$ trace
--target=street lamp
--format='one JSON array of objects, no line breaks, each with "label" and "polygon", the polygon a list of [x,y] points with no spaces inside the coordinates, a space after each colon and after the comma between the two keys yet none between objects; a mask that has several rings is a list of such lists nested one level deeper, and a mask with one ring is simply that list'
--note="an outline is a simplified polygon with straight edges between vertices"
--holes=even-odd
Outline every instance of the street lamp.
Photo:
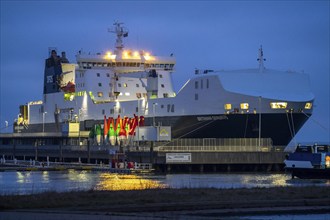
[{"label": "street lamp", "polygon": [[80,142],[80,119],[82,115],[82,110],[84,109],[80,108],[79,107],[78,114],[78,120],[79,126],[78,130],[79,128],[78,133],[78,141],[79,147],[81,145]]},{"label": "street lamp", "polygon": [[44,128],[45,118],[45,114],[47,114],[47,112],[43,112],[42,115],[43,113],[43,134],[44,132]]},{"label": "street lamp", "polygon": [[140,120],[139,116],[140,108],[140,97],[137,97],[137,103],[138,107],[137,111],[138,109],[137,114],[137,148],[138,150],[139,142],[139,134]]},{"label": "street lamp", "polygon": [[155,109],[158,104],[159,103],[153,103],[153,126],[155,127],[156,126],[155,119]]},{"label": "street lamp", "polygon": [[262,121],[261,114],[261,109],[262,105],[261,107],[262,98],[263,97],[259,96],[259,127],[258,131],[259,129],[259,135],[258,133],[259,138],[258,136],[259,148],[261,145],[261,119]]}]

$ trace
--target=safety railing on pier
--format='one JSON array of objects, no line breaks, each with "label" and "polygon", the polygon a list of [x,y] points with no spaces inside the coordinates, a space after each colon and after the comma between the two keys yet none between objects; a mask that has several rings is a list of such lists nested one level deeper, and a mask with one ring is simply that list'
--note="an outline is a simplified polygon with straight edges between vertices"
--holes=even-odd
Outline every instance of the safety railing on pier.
[{"label": "safety railing on pier", "polygon": [[162,145],[155,147],[155,150],[160,151],[171,152],[175,151],[176,152],[192,152],[196,151],[213,152],[262,152],[279,151],[283,151],[284,147],[274,147],[270,138],[260,138],[262,139],[254,138],[228,138],[224,139],[208,138],[202,139],[178,139]]}]

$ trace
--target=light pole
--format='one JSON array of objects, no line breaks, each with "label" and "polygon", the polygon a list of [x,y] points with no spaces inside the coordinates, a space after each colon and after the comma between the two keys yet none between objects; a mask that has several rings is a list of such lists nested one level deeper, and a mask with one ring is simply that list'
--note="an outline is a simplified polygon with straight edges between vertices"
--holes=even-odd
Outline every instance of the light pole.
[{"label": "light pole", "polygon": [[137,149],[139,145],[139,132],[140,122],[139,124],[140,118],[139,119],[140,115],[139,117],[140,107],[140,99],[138,96],[137,98],[138,104],[137,102],[138,106],[138,107],[137,111],[138,109],[137,114]]},{"label": "light pole", "polygon": [[82,115],[82,110],[84,109],[80,108],[79,107],[78,114],[78,125],[79,123],[78,127],[79,131],[78,129],[78,145],[80,146],[81,145],[80,142],[80,119]]},{"label": "light pole", "polygon": [[42,115],[43,113],[43,134],[44,132],[44,128],[45,118],[45,114],[47,114],[47,112],[43,112]]},{"label": "light pole", "polygon": [[261,103],[262,99],[261,101],[262,97],[260,95],[259,97],[259,130],[258,128],[259,132],[259,139],[258,137],[259,141],[258,140],[259,143],[259,148],[261,145]]},{"label": "light pole", "polygon": [[155,127],[156,126],[155,119],[155,109],[158,104],[159,103],[153,103],[153,126]]}]

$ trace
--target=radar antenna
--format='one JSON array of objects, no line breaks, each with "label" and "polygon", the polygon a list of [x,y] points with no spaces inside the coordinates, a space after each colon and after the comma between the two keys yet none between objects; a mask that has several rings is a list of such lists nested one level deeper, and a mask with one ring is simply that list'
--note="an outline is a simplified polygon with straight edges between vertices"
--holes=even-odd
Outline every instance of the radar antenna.
[{"label": "radar antenna", "polygon": [[116,26],[112,29],[108,28],[108,32],[115,33],[117,36],[115,47],[117,50],[115,51],[120,52],[124,48],[123,39],[123,38],[128,36],[128,32],[127,28],[123,27],[123,23],[121,22],[116,21],[113,25]]},{"label": "radar antenna", "polygon": [[264,65],[264,61],[265,61],[267,60],[263,58],[263,53],[262,44],[259,49],[258,59],[257,60],[259,63],[259,72],[262,73],[265,68]]}]

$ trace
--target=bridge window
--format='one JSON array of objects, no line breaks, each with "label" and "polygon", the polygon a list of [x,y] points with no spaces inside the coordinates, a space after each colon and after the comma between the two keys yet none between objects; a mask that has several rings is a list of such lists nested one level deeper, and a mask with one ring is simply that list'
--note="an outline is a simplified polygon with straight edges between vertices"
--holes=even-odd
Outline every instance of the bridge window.
[{"label": "bridge window", "polygon": [[232,105],[228,103],[224,105],[225,110],[231,110],[232,109]]},{"label": "bridge window", "polygon": [[270,105],[272,109],[286,109],[287,107],[287,102],[271,102]]},{"label": "bridge window", "polygon": [[312,103],[308,102],[305,104],[305,109],[311,109],[312,107]]},{"label": "bridge window", "polygon": [[249,109],[249,104],[247,103],[241,103],[240,106],[240,108],[245,110]]}]

